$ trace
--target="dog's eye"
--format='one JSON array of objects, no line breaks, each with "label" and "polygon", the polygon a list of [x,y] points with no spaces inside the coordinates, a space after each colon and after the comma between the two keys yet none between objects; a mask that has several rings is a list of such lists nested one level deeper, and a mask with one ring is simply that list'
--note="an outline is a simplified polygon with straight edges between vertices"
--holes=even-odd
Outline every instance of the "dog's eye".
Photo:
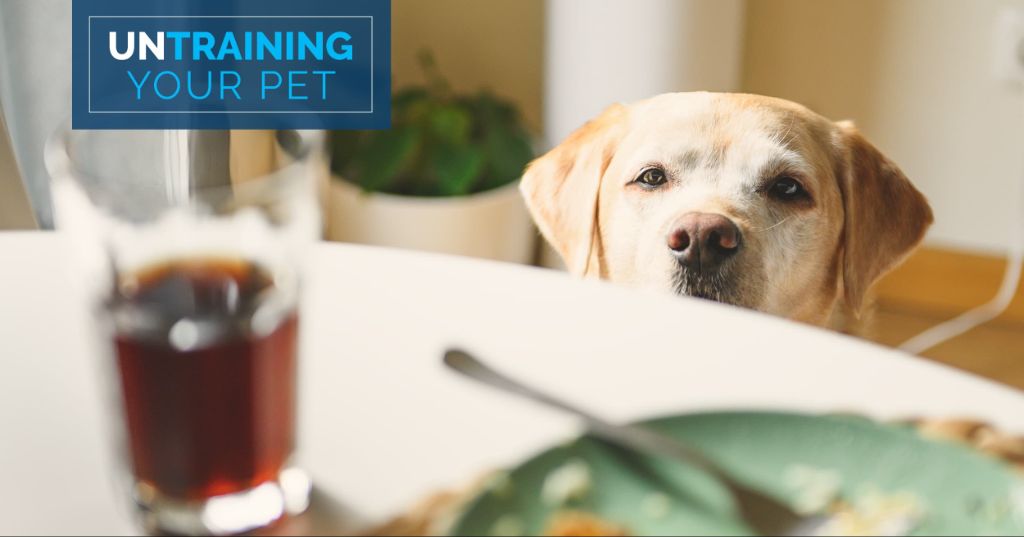
[{"label": "dog's eye", "polygon": [[783,176],[774,180],[768,191],[770,196],[785,201],[807,198],[808,194],[798,180],[788,176]]},{"label": "dog's eye", "polygon": [[650,168],[643,171],[635,181],[645,188],[655,188],[667,182],[666,176],[663,170],[656,168]]}]

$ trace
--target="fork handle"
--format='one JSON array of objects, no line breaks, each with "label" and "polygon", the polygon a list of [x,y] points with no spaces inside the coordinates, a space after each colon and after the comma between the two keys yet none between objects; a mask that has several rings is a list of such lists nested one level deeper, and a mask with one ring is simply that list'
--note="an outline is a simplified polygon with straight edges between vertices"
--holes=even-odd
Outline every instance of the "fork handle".
[{"label": "fork handle", "polygon": [[465,376],[488,385],[575,416],[583,421],[590,433],[606,441],[637,452],[657,455],[696,466],[732,488],[742,487],[700,452],[674,439],[641,426],[616,424],[568,402],[524,384],[493,369],[465,351],[453,349],[445,353],[444,362],[446,366]]}]

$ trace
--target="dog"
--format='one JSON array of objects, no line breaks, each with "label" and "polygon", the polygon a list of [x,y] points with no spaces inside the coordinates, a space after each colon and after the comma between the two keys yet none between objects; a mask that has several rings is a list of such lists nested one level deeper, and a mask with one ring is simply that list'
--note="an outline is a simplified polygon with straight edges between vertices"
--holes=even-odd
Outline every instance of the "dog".
[{"label": "dog", "polygon": [[844,319],[858,318],[871,285],[905,258],[919,244],[934,218],[929,204],[896,165],[871,144],[850,121],[833,122],[794,102],[757,95],[696,92],[664,94],[629,105],[614,105],[570,135],[565,141],[527,166],[519,188],[542,235],[562,257],[571,274],[718,301],[821,326],[838,328]]}]

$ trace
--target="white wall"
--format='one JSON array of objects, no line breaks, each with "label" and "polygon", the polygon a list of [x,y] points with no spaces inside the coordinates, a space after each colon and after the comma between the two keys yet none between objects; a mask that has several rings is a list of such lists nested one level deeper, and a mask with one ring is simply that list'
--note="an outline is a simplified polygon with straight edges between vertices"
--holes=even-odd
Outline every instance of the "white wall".
[{"label": "white wall", "polygon": [[613,103],[634,101],[665,92],[698,90],[735,91],[739,86],[742,64],[743,20],[744,0],[548,0],[545,37],[544,123],[547,144],[554,145],[582,124]]},{"label": "white wall", "polygon": [[852,118],[881,149],[894,159],[931,200],[937,220],[927,240],[932,244],[1001,253],[1010,239],[1021,197],[1020,186],[1024,180],[1024,92],[998,83],[992,74],[993,32],[996,14],[1003,5],[1024,8],[1024,0],[748,0],[743,89],[797,100],[834,119]]}]

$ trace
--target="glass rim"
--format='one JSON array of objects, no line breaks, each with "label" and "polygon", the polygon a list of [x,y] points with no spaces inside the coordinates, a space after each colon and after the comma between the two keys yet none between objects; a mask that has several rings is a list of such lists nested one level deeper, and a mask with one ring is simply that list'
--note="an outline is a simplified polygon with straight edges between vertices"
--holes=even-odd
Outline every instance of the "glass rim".
[{"label": "glass rim", "polygon": [[[295,152],[284,150],[292,160],[272,170],[241,182],[219,185],[194,187],[190,192],[200,195],[214,195],[228,191],[238,194],[269,189],[281,183],[292,182],[289,178],[300,176],[297,171],[312,159],[325,153],[326,135],[322,130],[289,129],[266,129],[276,134],[283,133],[296,133],[300,142]],[[80,168],[74,161],[68,150],[70,138],[76,133],[140,132],[135,130],[73,129],[69,118],[61,123],[46,140],[43,153],[45,167],[52,181],[69,180],[89,192],[91,197],[93,193],[86,183],[103,184],[99,177]],[[202,132],[201,130],[181,129],[163,129],[155,132]],[[103,195],[108,196],[119,197],[116,189],[103,189]],[[231,133],[235,130],[223,129]],[[242,132],[249,129],[236,129]]]}]

